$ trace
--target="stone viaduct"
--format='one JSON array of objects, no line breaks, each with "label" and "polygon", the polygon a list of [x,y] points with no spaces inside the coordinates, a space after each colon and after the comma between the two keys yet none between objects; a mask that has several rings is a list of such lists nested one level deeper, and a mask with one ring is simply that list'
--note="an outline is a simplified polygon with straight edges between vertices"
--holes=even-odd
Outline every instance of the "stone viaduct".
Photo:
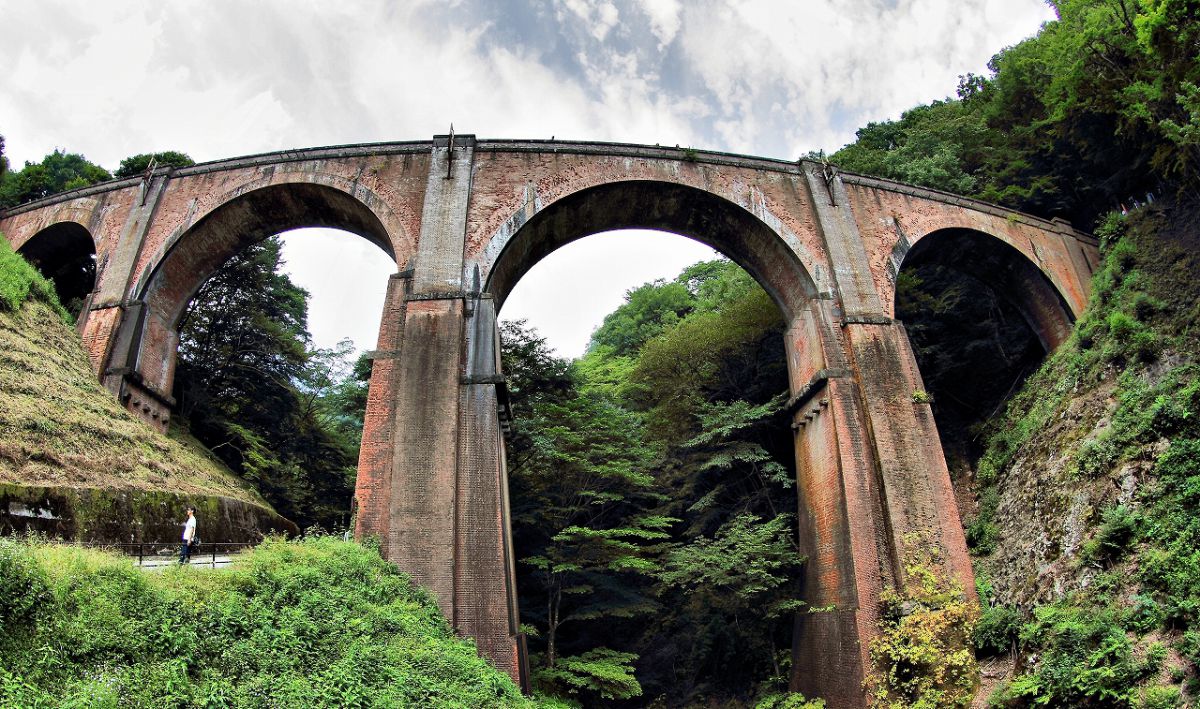
[{"label": "stone viaduct", "polygon": [[227,258],[254,241],[297,227],[334,227],[362,235],[395,259],[373,365],[356,494],[358,535],[378,535],[385,555],[434,592],[450,622],[500,668],[525,679],[515,591],[502,425],[508,400],[498,358],[496,314],[517,280],[542,257],[568,242],[606,230],[640,227],[675,232],[712,246],[745,268],[769,291],[788,323],[786,335],[800,507],[799,538],[807,556],[803,600],[833,611],[801,615],[796,622],[792,688],[826,697],[832,707],[864,706],[863,680],[883,589],[906,583],[902,560],[911,544],[937,549],[947,572],[973,593],[972,572],[944,458],[929,405],[913,395],[924,388],[903,325],[894,319],[894,288],[899,268],[917,261],[938,261],[971,272],[1011,298],[1048,350],[1061,343],[1088,300],[1090,276],[1098,261],[1097,242],[1060,221],[1051,222],[954,195],[836,171],[819,163],[782,161],[657,146],[544,141],[479,140],[468,134],[423,141],[295,150],[152,172],[59,195],[0,214],[0,229],[16,249],[44,260],[63,250],[95,247],[98,278],[77,325],[99,378],[128,408],[162,430],[169,419],[179,321],[196,290]]}]

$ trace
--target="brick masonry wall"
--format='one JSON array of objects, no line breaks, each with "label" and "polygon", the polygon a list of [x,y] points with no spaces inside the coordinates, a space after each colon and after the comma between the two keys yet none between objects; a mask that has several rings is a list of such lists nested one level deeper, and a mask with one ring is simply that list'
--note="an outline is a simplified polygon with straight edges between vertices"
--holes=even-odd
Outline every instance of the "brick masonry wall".
[{"label": "brick masonry wall", "polygon": [[407,273],[390,281],[370,388],[357,487],[357,533],[380,536],[384,553],[432,590],[455,627],[477,638],[482,652],[514,675],[520,665],[505,505],[506,487],[494,379],[492,305],[469,292],[500,274],[494,303],[546,252],[603,228],[642,226],[671,229],[704,240],[744,265],[774,296],[790,322],[785,341],[794,406],[801,542],[810,558],[805,584],[809,602],[836,609],[798,618],[792,686],[825,696],[833,707],[864,706],[861,682],[883,587],[904,582],[899,564],[906,532],[918,532],[940,548],[947,566],[972,591],[969,563],[933,418],[911,394],[923,386],[902,326],[892,320],[896,268],[910,248],[926,236],[951,228],[976,230],[1011,246],[1044,273],[1076,315],[1087,302],[1088,277],[1098,260],[1094,241],[1070,228],[962,198],[859,176],[836,177],[819,166],[645,146],[476,140],[462,135],[454,142],[343,147],[254,156],[93,187],[0,214],[0,230],[17,246],[55,223],[72,220],[88,229],[97,243],[101,296],[81,328],[98,371],[133,347],[139,373],[106,377],[109,388],[143,407],[170,391],[177,340],[175,322],[195,287],[249,238],[296,226],[348,226],[381,244]]}]

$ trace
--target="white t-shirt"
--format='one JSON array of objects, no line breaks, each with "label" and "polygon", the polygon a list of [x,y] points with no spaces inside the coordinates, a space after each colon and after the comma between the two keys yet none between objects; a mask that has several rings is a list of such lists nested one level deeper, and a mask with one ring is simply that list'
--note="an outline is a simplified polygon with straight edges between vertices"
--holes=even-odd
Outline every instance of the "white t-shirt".
[{"label": "white t-shirt", "polygon": [[188,519],[184,526],[183,535],[183,540],[188,541],[193,541],[195,537],[196,525],[196,518],[193,516]]}]

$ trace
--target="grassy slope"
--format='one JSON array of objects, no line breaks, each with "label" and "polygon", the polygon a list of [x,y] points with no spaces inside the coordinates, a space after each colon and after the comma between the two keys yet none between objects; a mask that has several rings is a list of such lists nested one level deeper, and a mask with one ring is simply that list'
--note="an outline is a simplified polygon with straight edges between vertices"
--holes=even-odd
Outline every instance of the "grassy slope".
[{"label": "grassy slope", "polygon": [[979,629],[984,652],[1016,660],[1010,681],[992,700],[1010,705],[1170,707],[1195,699],[1200,637],[1194,631],[1200,620],[1200,398],[1200,233],[1197,208],[1149,209],[1105,225],[1105,264],[1095,277],[1092,303],[1072,336],[1025,385],[996,426],[978,473],[980,488],[978,514],[968,521],[968,536],[979,555],[976,563],[983,598],[991,601]]},{"label": "grassy slope", "polygon": [[[260,497],[192,439],[175,430],[167,439],[130,414],[97,382],[80,339],[65,319],[49,287],[32,280],[27,265],[12,253],[4,239],[0,238],[0,363],[0,482],[43,487],[168,491],[184,495],[214,495],[269,507]],[[19,286],[28,282],[23,296]]]},{"label": "grassy slope", "polygon": [[139,571],[118,557],[76,547],[0,540],[0,707],[314,707],[522,707],[538,705],[522,697],[512,681],[477,656],[473,643],[456,637],[429,594],[418,588],[374,550],[324,536],[293,543],[268,539],[232,570],[203,571],[185,567],[154,574]]}]

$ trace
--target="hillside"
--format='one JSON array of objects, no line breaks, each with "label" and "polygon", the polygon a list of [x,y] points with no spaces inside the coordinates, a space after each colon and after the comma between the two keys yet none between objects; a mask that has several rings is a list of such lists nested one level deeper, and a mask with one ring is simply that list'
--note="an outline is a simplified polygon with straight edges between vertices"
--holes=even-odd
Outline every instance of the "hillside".
[{"label": "hillside", "polygon": [[[69,324],[49,285],[0,239],[0,529],[28,526],[78,539],[98,539],[114,541],[174,539],[184,504],[196,504],[213,541],[238,541],[269,531],[295,529],[254,492],[186,434],[174,429],[166,438],[127,412],[97,381],[79,337]],[[141,524],[141,529],[130,529],[130,520]]]},{"label": "hillside", "polygon": [[42,706],[133,707],[316,707],[530,707],[539,705],[522,697],[513,682],[477,656],[473,643],[457,638],[428,593],[418,588],[374,550],[327,537],[287,543],[274,538],[257,547],[232,570],[202,571],[185,567],[150,574],[138,570],[116,556],[74,547],[0,540],[0,709]]},{"label": "hillside", "polygon": [[1175,706],[1196,699],[1200,635],[1200,521],[1195,514],[1200,495],[1200,333],[1194,328],[1200,311],[1200,230],[1196,229],[1197,209],[1159,205],[1108,218],[1097,234],[1103,238],[1104,267],[1095,275],[1093,300],[1071,339],[1053,354],[1010,403],[1004,416],[991,424],[992,435],[977,472],[978,508],[964,515],[986,609],[978,637],[982,655],[995,655],[987,685],[1002,685],[992,701],[1007,706]]}]

